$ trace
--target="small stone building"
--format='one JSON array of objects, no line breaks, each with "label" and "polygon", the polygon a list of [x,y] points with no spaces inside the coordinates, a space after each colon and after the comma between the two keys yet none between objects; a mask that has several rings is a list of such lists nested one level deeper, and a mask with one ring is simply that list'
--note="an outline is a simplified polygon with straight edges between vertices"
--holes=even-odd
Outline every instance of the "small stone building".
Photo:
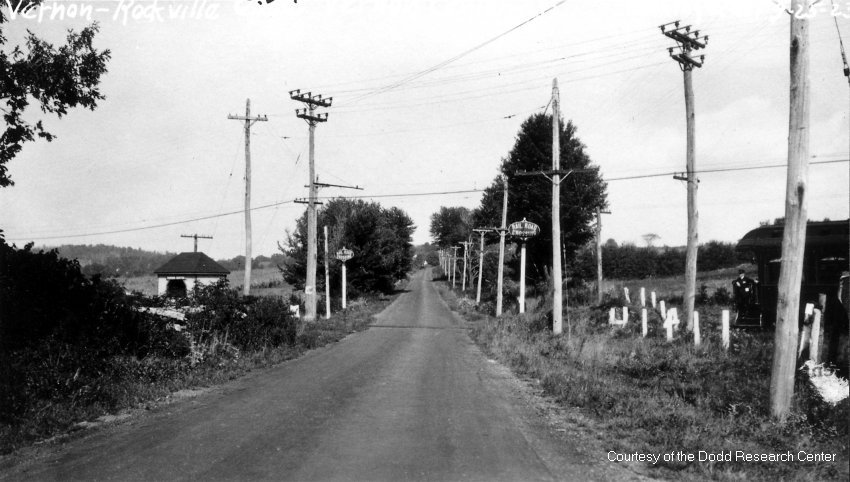
[{"label": "small stone building", "polygon": [[202,252],[185,252],[176,256],[159,268],[154,271],[158,278],[158,294],[174,297],[183,297],[192,291],[196,284],[211,285],[226,277],[231,272]]}]

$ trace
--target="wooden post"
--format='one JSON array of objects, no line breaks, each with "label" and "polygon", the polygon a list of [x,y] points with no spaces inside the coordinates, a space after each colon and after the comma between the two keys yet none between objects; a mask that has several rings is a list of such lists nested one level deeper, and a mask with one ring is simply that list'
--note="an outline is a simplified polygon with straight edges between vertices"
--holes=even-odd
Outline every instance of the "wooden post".
[{"label": "wooden post", "polygon": [[[827,333],[825,330],[825,326],[827,298],[826,294],[820,293],[818,302],[820,309],[814,313],[816,313],[816,320],[817,324],[813,323],[813,342],[817,341],[815,350],[819,357],[816,361],[816,364],[827,360],[827,350],[830,342],[827,337]],[[817,331],[815,331],[815,327],[817,327]]]},{"label": "wooden post", "polygon": [[480,304],[481,300],[482,283],[483,273],[484,249],[484,239],[485,231],[481,230],[483,231],[479,231],[480,237],[480,243],[479,266],[479,274],[477,286],[476,304]]},{"label": "wooden post", "polygon": [[602,226],[601,223],[601,208],[597,207],[596,212],[596,217],[597,221],[596,226],[596,241],[597,263],[597,304],[602,304],[602,284],[603,280],[602,261],[602,253],[601,230]]},{"label": "wooden post", "polygon": [[631,303],[629,293],[629,289],[626,287],[623,288],[624,292],[624,296],[627,303]]},{"label": "wooden post", "polygon": [[821,363],[823,358],[822,317],[822,312],[818,309],[814,309],[813,320],[811,327],[811,330],[809,352],[809,359],[815,363]]},{"label": "wooden post", "polygon": [[623,319],[623,323],[626,324],[628,323],[629,315],[628,307],[627,306],[623,306],[622,311]]},{"label": "wooden post", "polygon": [[730,336],[729,327],[730,317],[729,310],[722,310],[722,345],[724,350],[728,350],[730,342]]},{"label": "wooden post", "polygon": [[346,310],[347,296],[346,290],[347,278],[346,263],[343,261],[342,268],[342,308]]},{"label": "wooden post", "polygon": [[699,312],[694,310],[693,317],[693,326],[694,346],[701,346],[701,335],[699,321]]},{"label": "wooden post", "polygon": [[772,366],[770,392],[771,414],[784,422],[790,410],[793,395],[796,360],[795,356],[798,330],[798,317],[807,221],[807,191],[809,144],[809,97],[808,74],[809,68],[808,29],[809,0],[792,0],[791,11],[801,15],[791,15],[790,28],[790,102],[785,217],[776,313],[775,348]]},{"label": "wooden post", "polygon": [[502,175],[503,187],[503,197],[502,218],[501,227],[499,231],[500,236],[497,289],[496,316],[501,316],[503,311],[503,286],[504,264],[505,241],[507,226],[506,228],[508,200],[508,180],[506,175]]},{"label": "wooden post", "polygon": [[655,309],[657,304],[656,296],[656,292],[652,290],[651,295],[651,304],[653,309]]},{"label": "wooden post", "polygon": [[641,310],[642,328],[642,337],[646,337],[648,333],[648,315],[647,310],[648,309],[644,308]]},{"label": "wooden post", "polygon": [[662,319],[666,319],[667,313],[666,306],[665,308],[665,303],[662,299],[659,303],[659,312],[662,318]]},{"label": "wooden post", "polygon": [[521,244],[521,259],[520,266],[521,270],[520,275],[520,282],[519,305],[519,313],[525,313],[525,283],[526,261],[526,243],[523,241]]},{"label": "wooden post", "polygon": [[609,324],[613,324],[617,321],[616,314],[616,308],[612,307],[611,307],[609,311]]},{"label": "wooden post", "polygon": [[645,288],[641,286],[640,291],[640,299],[641,307],[646,307],[646,295]]},{"label": "wooden post", "polygon": [[553,134],[552,143],[552,168],[555,173],[552,174],[552,209],[551,213],[552,227],[552,256],[553,310],[553,333],[557,335],[563,332],[563,282],[561,262],[560,198],[560,177],[557,173],[560,168],[560,129],[559,94],[557,78],[554,78],[552,86],[552,130]]},{"label": "wooden post", "polygon": [[324,255],[325,277],[325,284],[326,306],[326,319],[329,319],[331,315],[330,286],[329,270],[328,247],[328,229],[327,225],[323,226],[324,238]]}]

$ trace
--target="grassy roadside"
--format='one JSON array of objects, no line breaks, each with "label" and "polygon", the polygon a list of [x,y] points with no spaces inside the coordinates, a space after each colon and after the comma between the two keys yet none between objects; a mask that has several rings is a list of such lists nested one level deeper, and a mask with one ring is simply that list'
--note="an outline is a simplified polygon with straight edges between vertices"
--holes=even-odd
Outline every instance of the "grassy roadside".
[{"label": "grassy roadside", "polygon": [[[352,300],[347,310],[335,313],[328,319],[321,318],[311,324],[299,323],[297,336],[293,344],[249,351],[215,350],[198,363],[192,363],[188,357],[176,358],[150,356],[140,359],[128,356],[114,357],[102,361],[96,382],[99,386],[85,385],[76,396],[57,398],[37,397],[28,405],[26,413],[9,424],[0,424],[0,454],[6,454],[37,441],[76,431],[87,426],[86,422],[111,414],[118,414],[135,408],[148,408],[168,400],[172,393],[182,390],[213,386],[241,376],[253,370],[265,368],[299,357],[308,350],[336,342],[353,332],[365,330],[372,322],[374,315],[386,308],[398,295]],[[106,394],[98,399],[109,402],[85,403],[85,390]],[[58,381],[58,383],[73,383],[77,378]]]},{"label": "grassy roadside", "polygon": [[[768,399],[772,353],[772,333],[734,332],[729,353],[723,352],[715,325],[721,307],[705,310],[702,346],[694,347],[689,337],[681,333],[673,343],[665,342],[657,318],[650,319],[650,336],[641,339],[639,321],[632,317],[628,327],[618,329],[607,326],[607,306],[571,309],[572,337],[551,335],[544,314],[537,312],[493,318],[475,311],[475,304],[440,285],[440,291],[450,305],[471,322],[470,336],[491,356],[500,360],[520,375],[538,379],[543,390],[563,407],[577,410],[598,422],[606,448],[617,454],[641,453],[662,456],[657,464],[641,462],[635,467],[647,476],[681,479],[752,479],[848,480],[848,398],[834,408],[821,400],[801,377],[797,389],[797,405],[788,423],[778,424],[769,417]],[[752,454],[793,454],[793,461],[760,462],[735,460],[737,450]],[[801,452],[835,454],[836,462],[810,462],[797,460]],[[732,461],[699,461],[700,451],[706,454],[731,454]],[[675,452],[694,455],[695,461],[677,460]],[[674,453],[672,460],[664,461],[663,454]],[[608,453],[599,453],[599,460],[607,460]]]}]

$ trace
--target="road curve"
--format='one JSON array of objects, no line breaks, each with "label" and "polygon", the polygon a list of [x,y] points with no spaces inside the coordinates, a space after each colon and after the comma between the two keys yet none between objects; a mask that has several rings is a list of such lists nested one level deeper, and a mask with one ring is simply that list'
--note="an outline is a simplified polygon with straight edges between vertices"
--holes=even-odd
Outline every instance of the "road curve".
[{"label": "road curve", "polygon": [[550,433],[531,407],[516,394],[516,381],[508,371],[485,358],[467,335],[464,323],[450,312],[430,280],[430,270],[415,274],[406,292],[377,317],[373,327],[324,349],[317,350],[299,359],[237,380],[220,389],[187,401],[163,407],[153,413],[65,444],[0,476],[0,478],[47,480],[222,480],[570,480],[604,477],[603,473]]}]

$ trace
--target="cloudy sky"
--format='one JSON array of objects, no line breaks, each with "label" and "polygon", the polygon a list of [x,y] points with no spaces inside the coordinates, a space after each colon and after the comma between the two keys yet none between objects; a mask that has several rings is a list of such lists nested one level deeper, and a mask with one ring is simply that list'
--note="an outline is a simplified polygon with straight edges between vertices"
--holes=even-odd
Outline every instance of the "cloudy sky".
[{"label": "cloudy sky", "polygon": [[[31,143],[8,165],[16,186],[0,189],[0,228],[18,245],[33,239],[38,245],[103,243],[162,251],[190,251],[193,245],[180,234],[211,234],[215,239],[200,242],[201,249],[217,259],[243,253],[244,126],[226,115],[244,114],[246,99],[251,98],[252,112],[269,116],[252,128],[254,254],[271,254],[306,206],[289,202],[307,194],[307,125],[293,113],[300,106],[287,93],[294,88],[334,97],[328,121],[316,128],[316,166],[321,182],[362,186],[365,190],[322,189],[321,196],[361,196],[407,210],[417,225],[414,242],[428,242],[429,216],[441,206],[478,206],[481,189],[491,183],[524,118],[547,106],[553,77],[560,82],[563,116],[574,121],[591,157],[607,180],[611,214],[605,217],[603,237],[641,244],[644,233],[659,234],[659,244],[684,245],[686,237],[686,187],[671,176],[640,177],[685,170],[685,118],[681,71],[665,50],[671,44],[657,26],[680,18],[709,35],[704,68],[694,71],[698,170],[712,170],[699,175],[700,240],[735,241],[761,221],[783,216],[785,169],[772,167],[787,162],[789,17],[774,0],[665,1],[400,1],[278,0],[268,5],[246,0],[187,0],[159,1],[65,0],[46,4],[34,18],[16,18],[4,27],[8,48],[21,40],[27,29],[60,43],[65,31],[98,20],[102,29],[95,43],[113,53],[101,87],[107,98],[95,111],[74,111],[62,119],[44,119],[56,141]],[[846,43],[850,38],[850,0],[822,0],[811,21],[811,155],[809,217],[847,219],[850,90],[842,71],[834,11]]]}]

